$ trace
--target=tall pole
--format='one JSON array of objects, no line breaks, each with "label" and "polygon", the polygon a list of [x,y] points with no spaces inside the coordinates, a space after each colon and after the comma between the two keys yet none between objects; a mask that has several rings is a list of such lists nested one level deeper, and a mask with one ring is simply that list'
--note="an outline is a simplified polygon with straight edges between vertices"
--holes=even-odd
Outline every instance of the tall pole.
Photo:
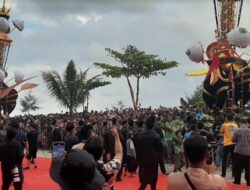
[{"label": "tall pole", "polygon": [[227,38],[227,33],[234,29],[235,27],[235,16],[236,18],[235,9],[235,0],[221,0],[221,11],[220,15],[221,33],[220,37],[222,38],[219,40],[225,41]]},{"label": "tall pole", "polygon": [[243,103],[245,102],[243,102],[244,98],[244,86],[243,82],[244,78],[243,79],[243,74],[244,73],[240,72],[240,83],[241,87],[240,92],[240,99],[241,97],[240,102],[240,108],[243,112],[244,107]]}]

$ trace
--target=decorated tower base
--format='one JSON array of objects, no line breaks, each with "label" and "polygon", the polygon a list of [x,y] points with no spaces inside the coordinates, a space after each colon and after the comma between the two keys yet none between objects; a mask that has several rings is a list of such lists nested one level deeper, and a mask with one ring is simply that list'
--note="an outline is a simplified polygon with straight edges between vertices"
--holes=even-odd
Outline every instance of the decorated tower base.
[{"label": "decorated tower base", "polygon": [[[15,71],[14,74],[15,83],[11,85],[6,84],[4,80],[8,77],[8,74],[6,70],[6,65],[8,58],[9,51],[12,43],[12,40],[9,35],[10,35],[13,30],[18,29],[19,31],[23,31],[24,27],[24,25],[23,21],[18,20],[14,20],[12,21],[13,27],[11,30],[9,19],[10,19],[10,9],[6,8],[6,0],[3,0],[3,5],[1,9],[0,7],[0,114],[9,114],[15,109],[16,105],[16,101],[18,97],[18,93],[22,91],[23,90],[25,90],[33,88],[37,86],[36,84],[30,83],[23,84],[26,81],[32,78],[24,79],[24,75],[21,72]],[[21,88],[18,92],[15,88],[22,84]]]}]

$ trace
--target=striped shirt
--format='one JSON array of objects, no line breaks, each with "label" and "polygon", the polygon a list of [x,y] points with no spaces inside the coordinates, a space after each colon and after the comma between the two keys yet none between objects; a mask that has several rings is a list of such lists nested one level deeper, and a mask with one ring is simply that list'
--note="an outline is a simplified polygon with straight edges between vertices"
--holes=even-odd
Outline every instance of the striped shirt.
[{"label": "striped shirt", "polygon": [[237,129],[234,134],[232,140],[235,144],[236,142],[234,152],[239,154],[242,155],[246,156],[250,156],[250,129],[248,128],[239,128],[241,129]]}]

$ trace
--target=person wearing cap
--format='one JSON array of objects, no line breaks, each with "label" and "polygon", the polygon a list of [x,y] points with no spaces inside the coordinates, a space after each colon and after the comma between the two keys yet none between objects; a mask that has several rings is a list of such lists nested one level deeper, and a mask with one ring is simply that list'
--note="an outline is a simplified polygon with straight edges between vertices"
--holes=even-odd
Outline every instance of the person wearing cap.
[{"label": "person wearing cap", "polygon": [[14,189],[17,190],[22,190],[23,179],[22,162],[24,155],[22,148],[21,143],[16,140],[15,139],[18,130],[12,127],[7,127],[7,132],[5,141],[0,144],[0,156],[2,175],[2,190],[8,190],[10,186],[10,185],[13,181]]},{"label": "person wearing cap", "polygon": [[104,182],[105,181],[103,177],[97,169],[95,160],[91,154],[84,150],[71,150],[65,155],[64,159],[63,157],[54,158],[51,165],[50,170],[50,175],[53,180],[60,185],[61,190],[102,190]]},{"label": "person wearing cap", "polygon": [[168,190],[185,190],[189,189],[196,190],[227,190],[227,186],[223,178],[218,175],[209,174],[204,170],[207,166],[207,162],[209,158],[208,145],[204,137],[200,135],[194,135],[184,141],[184,154],[188,162],[189,167],[185,173],[183,172],[173,173],[169,175],[168,180]]},{"label": "person wearing cap", "polygon": [[67,132],[64,138],[65,146],[65,151],[67,152],[75,145],[79,143],[79,138],[76,136],[77,132],[76,128],[75,127],[72,123],[68,123],[66,127],[66,132]]},{"label": "person wearing cap", "polygon": [[235,169],[234,182],[232,182],[236,185],[240,185],[241,181],[241,174],[243,169],[245,169],[245,175],[247,186],[250,187],[250,127],[249,129],[250,126],[247,120],[248,119],[243,119],[240,123],[241,128],[237,129],[234,134],[232,140],[235,143],[234,156]]}]

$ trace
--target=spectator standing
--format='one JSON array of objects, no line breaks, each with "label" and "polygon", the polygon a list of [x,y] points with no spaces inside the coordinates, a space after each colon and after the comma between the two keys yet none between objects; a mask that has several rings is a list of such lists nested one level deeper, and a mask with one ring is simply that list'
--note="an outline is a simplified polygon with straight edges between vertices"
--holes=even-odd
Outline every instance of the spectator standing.
[{"label": "spectator standing", "polygon": [[70,151],[73,146],[79,143],[79,138],[76,136],[77,132],[76,128],[72,123],[68,123],[66,127],[66,134],[64,138],[65,146],[65,151],[68,152]]},{"label": "spectator standing", "polygon": [[6,131],[5,133],[4,127],[1,123],[0,125],[0,143],[3,142],[6,136]]},{"label": "spectator standing", "polygon": [[238,125],[233,121],[234,117],[232,113],[229,113],[227,116],[227,120],[222,126],[220,130],[220,131],[223,135],[223,146],[224,144],[223,151],[222,168],[222,172],[221,176],[224,177],[226,176],[227,162],[228,157],[229,153],[231,154],[232,162],[232,176],[234,176],[234,160],[233,155],[234,157],[234,151],[235,143],[233,143],[232,138],[234,133],[237,128],[238,130]]},{"label": "spectator standing", "polygon": [[53,125],[52,138],[52,142],[56,142],[61,141],[63,140],[63,136],[62,132],[60,128],[62,124],[62,121],[58,119],[59,120],[54,120],[52,124]]},{"label": "spectator standing", "polygon": [[136,153],[133,141],[132,138],[133,140],[133,132],[131,131],[130,130],[127,136],[126,146],[127,150],[126,153],[127,151],[127,165],[125,173],[125,175],[127,170],[130,174],[130,177],[133,177],[133,173],[135,172],[136,168]]},{"label": "spectator standing", "polygon": [[172,115],[167,115],[167,117],[164,129],[165,129],[165,134],[166,134],[165,136],[167,144],[167,158],[169,161],[170,162],[173,158],[174,152],[173,137],[176,130],[172,124],[172,122],[171,122],[173,118],[172,119]]},{"label": "spectator standing", "polygon": [[30,169],[30,164],[34,164],[34,167],[37,168],[37,166],[35,162],[36,156],[37,156],[38,142],[38,137],[39,133],[37,127],[39,126],[35,125],[37,124],[31,123],[29,127],[29,132],[27,134],[27,138],[29,146],[29,154],[27,155],[26,156],[28,162],[27,163],[27,167],[24,169]]},{"label": "spectator standing", "polygon": [[209,174],[204,170],[207,164],[207,160],[209,159],[208,148],[207,142],[202,136],[198,135],[194,135],[187,139],[184,143],[184,150],[186,158],[188,161],[190,166],[185,173],[181,172],[170,174],[168,180],[168,190],[185,190],[189,189],[196,190],[227,190],[227,186],[223,178],[222,179],[219,175]]},{"label": "spectator standing", "polygon": [[179,130],[177,131],[176,132],[174,138],[173,136],[174,148],[174,172],[181,171],[181,169],[185,164],[183,152],[184,151],[183,148],[183,139],[182,132],[183,131]]},{"label": "spectator standing", "polygon": [[0,144],[0,161],[2,162],[1,166],[2,172],[2,190],[8,190],[11,183],[12,182],[13,182],[14,188],[16,190],[22,190],[23,179],[22,162],[24,155],[22,147],[20,143],[15,138],[17,134],[17,129],[12,127],[8,127],[7,129],[7,133],[6,138],[4,142]]},{"label": "spectator standing", "polygon": [[233,137],[232,141],[235,143],[234,156],[235,171],[234,176],[234,182],[232,182],[236,185],[240,185],[241,181],[241,174],[243,169],[245,169],[245,174],[247,185],[249,188],[250,186],[250,131],[249,124],[247,120],[242,120],[240,126],[242,127],[241,128],[236,130],[233,136]]},{"label": "spectator standing", "polygon": [[155,131],[153,129],[155,121],[155,116],[151,116],[147,119],[146,123],[146,127],[147,129],[143,132],[139,134],[137,143],[138,143],[136,151],[137,156],[139,164],[139,179],[141,184],[139,190],[145,190],[147,185],[150,184],[151,188],[151,190],[156,190],[156,186],[158,178],[158,164],[161,158],[163,150],[163,146],[159,137]]},{"label": "spectator standing", "polygon": [[120,170],[122,161],[123,153],[122,147],[117,129],[114,126],[110,131],[114,138],[115,142],[114,144],[115,154],[114,158],[109,161],[105,162],[102,159],[104,151],[104,146],[101,138],[97,136],[95,137],[89,138],[86,142],[84,148],[88,152],[93,155],[93,156],[96,161],[97,168],[103,176],[105,179],[105,183],[103,187],[103,190],[114,190],[114,182],[116,173]]},{"label": "spectator standing", "polygon": [[10,127],[14,128],[17,132],[15,138],[15,140],[21,144],[22,151],[24,154],[24,150],[26,150],[25,156],[26,155],[30,154],[29,153],[29,146],[27,138],[27,136],[22,130],[19,126],[19,123],[16,121],[14,121],[10,123]]},{"label": "spectator standing", "polygon": [[[163,129],[161,121],[158,120],[155,124],[153,129],[155,130],[155,131],[158,135],[161,141],[162,145],[163,149],[164,148],[164,143],[163,145],[164,137]],[[160,168],[163,175],[167,175],[166,168],[165,170],[164,157],[164,149],[162,152],[162,154],[159,161]]]}]

